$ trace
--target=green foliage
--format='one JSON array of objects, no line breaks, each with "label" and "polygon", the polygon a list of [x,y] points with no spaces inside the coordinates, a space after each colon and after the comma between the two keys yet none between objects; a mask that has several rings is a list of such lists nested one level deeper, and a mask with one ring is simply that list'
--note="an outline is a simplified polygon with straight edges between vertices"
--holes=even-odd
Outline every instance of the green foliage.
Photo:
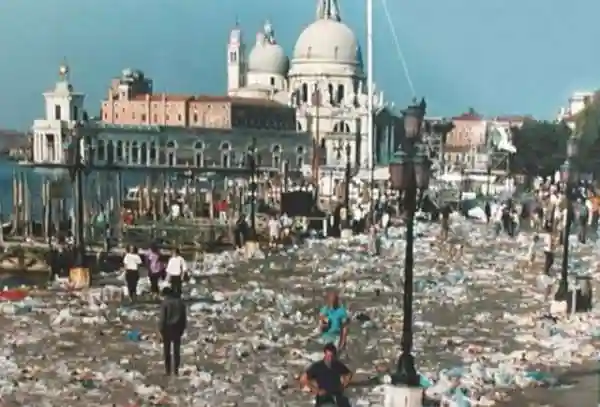
[{"label": "green foliage", "polygon": [[524,122],[520,128],[512,128],[513,143],[518,151],[511,158],[511,171],[516,174],[522,174],[528,177],[543,176],[552,176],[564,161],[566,157],[566,153],[567,141],[571,134],[570,129],[563,123],[558,123],[529,120]]},{"label": "green foliage", "polygon": [[600,96],[597,92],[583,110],[576,116],[576,133],[580,141],[579,143],[578,168],[580,171],[600,174]]}]

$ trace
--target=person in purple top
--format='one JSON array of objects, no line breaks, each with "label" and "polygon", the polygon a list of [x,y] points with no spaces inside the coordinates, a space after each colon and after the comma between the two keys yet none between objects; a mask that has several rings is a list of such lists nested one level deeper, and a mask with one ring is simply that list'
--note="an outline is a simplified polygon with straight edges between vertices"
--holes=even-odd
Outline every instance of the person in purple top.
[{"label": "person in purple top", "polygon": [[148,269],[151,286],[151,293],[156,296],[160,295],[159,294],[159,281],[164,279],[164,266],[160,260],[160,253],[156,245],[153,244],[148,251],[146,255]]}]

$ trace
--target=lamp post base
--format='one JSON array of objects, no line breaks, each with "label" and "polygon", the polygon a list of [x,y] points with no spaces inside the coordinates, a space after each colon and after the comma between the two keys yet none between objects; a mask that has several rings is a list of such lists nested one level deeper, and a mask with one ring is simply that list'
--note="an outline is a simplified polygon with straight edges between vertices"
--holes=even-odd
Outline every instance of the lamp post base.
[{"label": "lamp post base", "polygon": [[423,407],[423,389],[419,387],[398,386],[392,385],[386,385],[384,389],[384,407]]}]

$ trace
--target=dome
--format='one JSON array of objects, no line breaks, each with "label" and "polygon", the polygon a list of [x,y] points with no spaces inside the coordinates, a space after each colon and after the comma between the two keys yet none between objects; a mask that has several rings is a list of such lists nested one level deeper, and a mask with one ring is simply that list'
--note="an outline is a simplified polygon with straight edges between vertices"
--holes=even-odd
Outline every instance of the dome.
[{"label": "dome", "polygon": [[307,27],[300,35],[294,48],[293,60],[314,60],[324,62],[337,62],[349,64],[359,64],[358,43],[354,34],[350,28],[341,22],[334,19],[319,19]]},{"label": "dome", "polygon": [[266,41],[261,43],[257,43],[252,49],[248,58],[248,68],[250,72],[256,72],[271,73],[286,76],[289,66],[289,61],[282,47],[279,44]]}]

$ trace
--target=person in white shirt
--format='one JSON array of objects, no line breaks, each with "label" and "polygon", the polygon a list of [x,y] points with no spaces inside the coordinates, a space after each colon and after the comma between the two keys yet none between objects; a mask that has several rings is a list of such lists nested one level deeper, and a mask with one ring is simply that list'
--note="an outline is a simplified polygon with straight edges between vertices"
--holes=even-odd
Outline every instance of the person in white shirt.
[{"label": "person in white shirt", "polygon": [[186,265],[185,261],[181,255],[179,249],[175,249],[172,255],[167,264],[166,269],[166,273],[168,281],[170,282],[171,288],[176,295],[181,296],[182,288],[182,280],[187,271]]},{"label": "person in white shirt", "polygon": [[171,206],[170,211],[170,218],[173,220],[179,218],[179,217],[181,213],[181,207],[179,203],[175,203]]},{"label": "person in white shirt", "polygon": [[280,221],[274,216],[269,219],[268,224],[270,241],[269,242],[271,247],[274,247],[277,243],[280,237]]},{"label": "person in white shirt", "polygon": [[128,250],[123,259],[123,264],[125,271],[125,279],[127,284],[128,294],[132,302],[136,300],[137,292],[137,287],[139,279],[139,268],[142,263],[142,260],[138,253],[136,247],[130,246]]},{"label": "person in white shirt", "polygon": [[544,268],[544,275],[550,275],[550,271],[553,265],[554,261],[554,244],[553,237],[551,232],[547,232],[541,235],[542,239],[545,259]]}]

